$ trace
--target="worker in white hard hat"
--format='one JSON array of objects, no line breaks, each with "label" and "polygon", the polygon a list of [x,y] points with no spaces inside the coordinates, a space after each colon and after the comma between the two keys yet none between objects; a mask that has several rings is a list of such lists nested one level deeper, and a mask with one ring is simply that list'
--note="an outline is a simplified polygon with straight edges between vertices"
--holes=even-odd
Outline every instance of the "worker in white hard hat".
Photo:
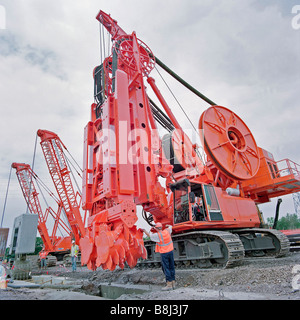
[{"label": "worker in white hard hat", "polygon": [[159,222],[155,223],[154,232],[148,232],[144,229],[142,229],[145,234],[154,242],[156,242],[156,246],[155,251],[160,253],[161,259],[162,268],[166,278],[166,287],[162,288],[162,290],[170,290],[175,289],[175,267],[173,249],[174,251],[173,242],[171,236],[172,230],[172,226],[166,225],[164,229],[161,223]]},{"label": "worker in white hard hat", "polygon": [[72,271],[75,272],[76,270],[77,257],[79,252],[79,248],[77,244],[76,246],[75,240],[72,240],[71,253],[72,267]]}]

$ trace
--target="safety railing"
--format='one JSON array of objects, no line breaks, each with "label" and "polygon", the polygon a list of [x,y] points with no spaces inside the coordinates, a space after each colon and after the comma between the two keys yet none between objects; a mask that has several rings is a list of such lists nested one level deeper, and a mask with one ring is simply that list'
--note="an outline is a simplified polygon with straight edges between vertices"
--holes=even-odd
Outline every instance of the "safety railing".
[{"label": "safety railing", "polygon": [[289,175],[294,175],[294,176],[299,178],[300,180],[300,165],[288,159],[284,159],[277,162],[276,163],[278,170],[278,172],[277,177],[281,177]]}]

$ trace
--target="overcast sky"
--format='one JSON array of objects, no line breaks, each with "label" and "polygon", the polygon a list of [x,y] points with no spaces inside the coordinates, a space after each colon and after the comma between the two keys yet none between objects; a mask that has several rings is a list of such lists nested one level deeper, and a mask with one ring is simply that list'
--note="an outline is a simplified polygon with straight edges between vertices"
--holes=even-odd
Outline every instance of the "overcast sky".
[{"label": "overcast sky", "polygon": [[[1,23],[1,12],[5,14],[5,28],[0,30],[0,216],[2,211],[11,162],[32,162],[36,131],[41,128],[56,132],[77,161],[82,165],[83,135],[84,127],[90,118],[90,106],[93,101],[93,68],[100,63],[99,42],[99,24],[95,17],[100,9],[110,14],[126,32],[136,31],[138,37],[147,44],[158,58],[213,101],[236,112],[250,128],[259,146],[273,153],[276,160],[288,158],[300,164],[299,103],[300,85],[300,33],[292,9],[298,2],[290,0],[163,0],[87,0],[83,1],[73,0],[0,0],[0,27]],[[165,78],[196,127],[201,113],[207,108],[207,104],[164,75]],[[12,228],[14,218],[27,210],[15,174],[13,170],[3,227]],[[157,80],[161,90],[183,127],[190,128],[189,124],[154,71],[152,75]],[[53,188],[38,144],[35,166],[35,170],[48,185]],[[292,197],[283,197],[282,214],[294,211]],[[276,200],[270,204],[261,206],[265,217],[274,216]]]}]

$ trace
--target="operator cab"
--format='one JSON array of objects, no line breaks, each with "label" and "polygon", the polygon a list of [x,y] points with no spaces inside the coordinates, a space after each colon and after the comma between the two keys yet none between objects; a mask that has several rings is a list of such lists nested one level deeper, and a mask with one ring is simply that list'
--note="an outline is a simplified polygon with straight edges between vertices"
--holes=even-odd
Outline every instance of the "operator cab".
[{"label": "operator cab", "polygon": [[221,211],[217,197],[213,186],[209,185],[191,182],[187,179],[183,179],[175,183],[170,186],[173,193],[174,205],[174,225],[177,224],[186,222],[191,221],[200,223],[204,221],[223,221],[222,211]]}]

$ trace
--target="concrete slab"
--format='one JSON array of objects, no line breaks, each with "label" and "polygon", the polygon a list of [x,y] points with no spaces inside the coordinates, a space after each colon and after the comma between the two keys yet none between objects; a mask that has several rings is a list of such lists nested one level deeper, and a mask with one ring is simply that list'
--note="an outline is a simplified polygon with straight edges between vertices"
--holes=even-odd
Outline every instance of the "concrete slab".
[{"label": "concrete slab", "polygon": [[137,285],[129,284],[109,283],[100,283],[99,288],[101,297],[107,298],[110,299],[116,299],[120,297],[121,295],[126,294],[143,294],[143,293],[152,291],[152,288],[148,285]]},{"label": "concrete slab", "polygon": [[60,277],[48,275],[42,275],[38,276],[32,276],[32,281],[36,283],[41,284],[62,285],[70,283],[71,282],[67,280],[66,277]]}]

